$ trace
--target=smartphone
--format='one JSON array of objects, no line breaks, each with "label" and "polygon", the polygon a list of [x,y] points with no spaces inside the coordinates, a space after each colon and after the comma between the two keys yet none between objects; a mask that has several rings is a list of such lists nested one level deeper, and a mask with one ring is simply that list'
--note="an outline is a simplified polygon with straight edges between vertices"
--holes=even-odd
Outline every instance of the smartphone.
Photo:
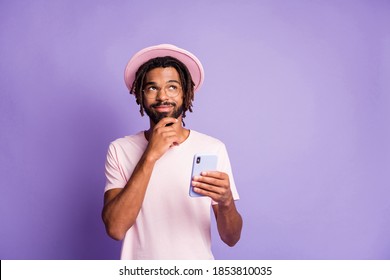
[{"label": "smartphone", "polygon": [[[192,178],[195,176],[199,176],[203,171],[215,171],[217,168],[217,159],[218,161],[217,155],[209,154],[196,154],[193,159],[192,171],[191,176],[191,181],[189,182],[192,182]],[[204,196],[195,192],[194,192],[193,188],[192,183],[190,183],[189,194],[192,197],[199,197]]]}]

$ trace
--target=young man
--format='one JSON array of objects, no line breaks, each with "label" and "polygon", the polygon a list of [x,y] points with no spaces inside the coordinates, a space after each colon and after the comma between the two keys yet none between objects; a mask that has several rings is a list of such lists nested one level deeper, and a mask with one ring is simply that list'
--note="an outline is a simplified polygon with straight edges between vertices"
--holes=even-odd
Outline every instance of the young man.
[{"label": "young man", "polygon": [[[239,198],[235,185],[227,152],[224,144],[219,140],[184,127],[184,119],[187,111],[192,111],[192,102],[194,98],[194,92],[200,88],[204,77],[203,67],[198,59],[191,53],[172,45],[165,44],[150,47],[142,50],[135,54],[128,63],[125,72],[125,81],[130,93],[134,94],[142,115],[146,112],[150,119],[150,128],[144,132],[118,139],[110,144],[106,162],[106,184],[102,216],[109,236],[117,240],[123,240],[121,259],[212,259],[210,225],[210,206],[216,217],[218,231],[222,240],[230,246],[234,246],[240,238],[242,226],[242,219],[236,208],[234,200]],[[216,154],[218,158],[217,170],[209,170],[191,179],[193,156],[198,153]],[[189,197],[190,184],[194,190],[203,197]]]}]

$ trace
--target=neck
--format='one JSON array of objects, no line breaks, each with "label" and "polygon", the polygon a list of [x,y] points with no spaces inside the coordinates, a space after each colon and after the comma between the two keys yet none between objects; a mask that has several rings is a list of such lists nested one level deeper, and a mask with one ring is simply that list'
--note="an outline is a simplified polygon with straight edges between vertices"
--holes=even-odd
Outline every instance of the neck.
[{"label": "neck", "polygon": [[[179,144],[180,144],[186,140],[189,136],[190,132],[190,130],[183,127],[183,120],[181,115],[178,119],[178,122],[171,126],[176,130],[176,131],[179,136]],[[156,125],[150,118],[150,128],[144,132],[145,137],[149,142],[151,134]]]}]

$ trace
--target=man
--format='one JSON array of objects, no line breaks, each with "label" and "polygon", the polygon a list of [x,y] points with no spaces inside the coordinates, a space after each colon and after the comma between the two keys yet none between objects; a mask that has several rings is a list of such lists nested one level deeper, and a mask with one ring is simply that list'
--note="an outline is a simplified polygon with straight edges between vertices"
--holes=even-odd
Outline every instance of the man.
[{"label": "man", "polygon": [[[108,151],[106,165],[106,184],[102,216],[109,236],[117,240],[123,240],[121,259],[212,259],[210,225],[210,206],[216,217],[218,231],[222,240],[230,246],[234,246],[240,238],[242,226],[242,219],[236,208],[234,200],[238,198],[227,152],[224,144],[215,138],[185,128],[183,121],[187,111],[192,111],[192,102],[194,98],[194,92],[200,88],[204,77],[203,67],[198,59],[191,53],[172,45],[165,44],[150,47],[142,50],[135,54],[128,63],[125,72],[125,81],[130,93],[134,94],[142,115],[146,112],[150,119],[150,128],[146,131],[119,139],[111,143]],[[211,170],[205,172],[191,179],[192,160],[196,153],[216,154],[218,158],[218,171]],[[203,195],[202,197],[189,197],[190,184],[196,193]]]}]

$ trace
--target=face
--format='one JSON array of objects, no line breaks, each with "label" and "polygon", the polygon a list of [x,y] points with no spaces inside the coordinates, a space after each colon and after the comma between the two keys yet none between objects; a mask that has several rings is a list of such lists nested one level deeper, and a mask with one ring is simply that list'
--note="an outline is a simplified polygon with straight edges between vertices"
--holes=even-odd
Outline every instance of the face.
[{"label": "face", "polygon": [[181,81],[178,73],[174,67],[168,67],[164,68],[160,67],[151,70],[146,74],[143,89],[144,101],[143,106],[146,113],[154,124],[157,124],[163,117],[169,117],[180,118],[183,111],[183,92],[181,86]]}]

